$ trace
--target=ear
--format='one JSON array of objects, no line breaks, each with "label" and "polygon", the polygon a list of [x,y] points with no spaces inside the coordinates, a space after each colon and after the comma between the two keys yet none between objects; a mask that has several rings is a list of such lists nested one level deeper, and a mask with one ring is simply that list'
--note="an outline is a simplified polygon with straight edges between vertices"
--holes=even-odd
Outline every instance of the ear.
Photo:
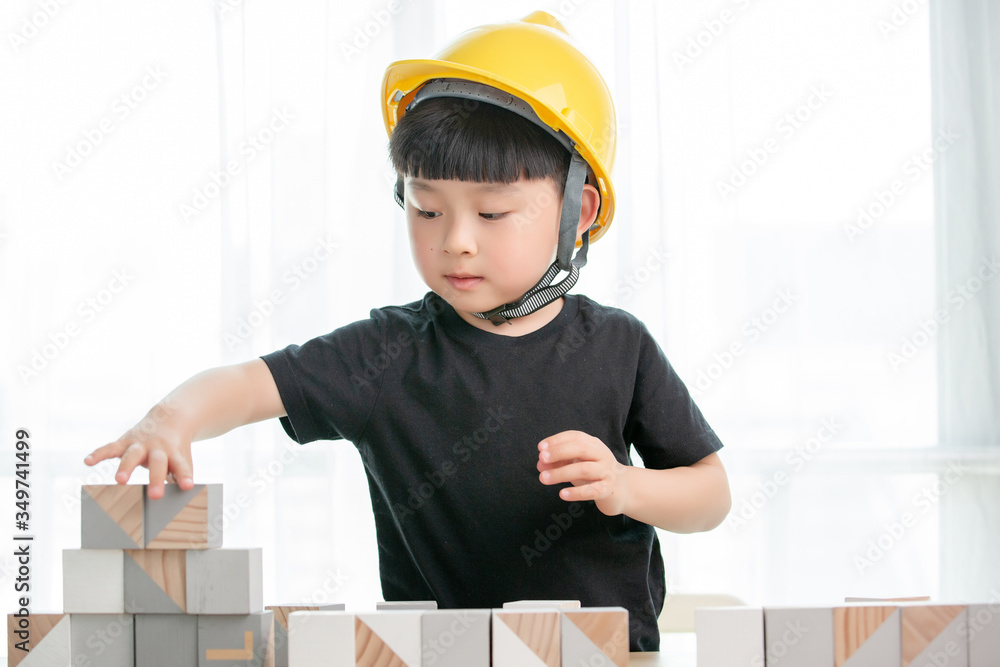
[{"label": "ear", "polygon": [[585,183],[583,187],[580,217],[577,232],[577,239],[581,238],[593,224],[596,218],[599,209],[600,197],[598,190],[592,185]]}]

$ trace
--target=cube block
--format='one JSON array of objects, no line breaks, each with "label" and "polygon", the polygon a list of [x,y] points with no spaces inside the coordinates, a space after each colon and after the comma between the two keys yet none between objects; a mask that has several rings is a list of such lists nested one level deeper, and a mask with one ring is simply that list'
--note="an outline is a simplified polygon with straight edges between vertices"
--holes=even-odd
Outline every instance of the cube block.
[{"label": "cube block", "polygon": [[99,665],[103,667],[134,667],[134,617],[130,614],[70,614],[70,642],[73,665]]},{"label": "cube block", "polygon": [[621,667],[627,667],[629,660],[629,622],[627,610],[619,607],[593,608],[563,610],[561,617],[561,652],[563,665],[589,665],[598,664]]},{"label": "cube block", "polygon": [[81,489],[81,546],[85,549],[132,549],[145,547],[143,526],[144,486],[111,484],[113,485],[84,485]]},{"label": "cube block", "polygon": [[921,605],[900,605],[902,667],[941,664],[945,664],[949,667],[968,667],[969,659],[969,646],[965,628],[967,624],[967,613],[965,605]]},{"label": "cube block", "polygon": [[291,614],[288,619],[289,647],[289,667],[342,667],[355,665],[355,617],[353,613],[338,611],[299,611]]},{"label": "cube block", "polygon": [[274,667],[274,616],[272,611],[263,611],[246,615],[203,615],[197,617],[197,635],[198,667]]},{"label": "cube block", "polygon": [[490,647],[490,631],[491,609],[450,609],[424,612],[421,617],[421,651],[424,664],[439,667],[489,667],[491,654]]},{"label": "cube block", "polygon": [[437,610],[437,601],[380,601],[376,603],[376,611],[391,610]]},{"label": "cube block", "polygon": [[269,605],[264,608],[274,613],[275,651],[275,667],[288,667],[289,662],[288,655],[288,646],[289,638],[288,631],[289,617],[293,612],[306,611],[332,611],[345,609],[344,603],[336,603],[321,605]]},{"label": "cube block", "polygon": [[32,614],[26,616],[8,615],[8,667],[17,667],[22,664],[26,667],[63,667],[70,664],[70,616],[64,613],[44,614]]},{"label": "cube block", "polygon": [[260,548],[246,549],[215,549],[186,551],[186,613],[191,614],[222,614],[247,615],[263,611],[262,598],[262,552]]},{"label": "cube block", "polygon": [[222,484],[196,485],[188,491],[183,491],[175,484],[166,484],[163,497],[158,499],[144,498],[143,518],[146,549],[205,549],[222,547]]},{"label": "cube block", "polygon": [[967,631],[969,643],[969,667],[1000,667],[1000,604],[977,604],[969,605],[967,609]]},{"label": "cube block", "polygon": [[394,665],[409,667],[421,667],[421,617],[425,612],[421,610],[396,611],[378,611],[374,613],[360,613],[355,615],[355,664],[359,666],[378,667]]},{"label": "cube block", "polygon": [[198,616],[171,614],[143,614],[134,616],[135,646],[135,667],[198,667]]},{"label": "cube block", "polygon": [[63,550],[63,611],[67,613],[96,614],[124,614],[124,565],[123,550],[115,549]]},{"label": "cube block", "polygon": [[764,607],[765,641],[765,661],[768,667],[833,667],[834,659],[834,628],[832,608],[779,607]]},{"label": "cube block", "polygon": [[875,605],[859,605],[855,606],[837,607],[833,611],[834,657],[835,667],[871,667],[877,665],[901,665],[901,635],[900,612],[897,606]]},{"label": "cube block", "polygon": [[520,600],[503,603],[503,609],[581,609],[581,604],[579,600]]},{"label": "cube block", "polygon": [[124,550],[124,583],[125,611],[129,613],[184,614],[186,607],[186,552],[182,550],[152,549]]},{"label": "cube block", "polygon": [[764,616],[762,607],[710,607],[695,609],[697,653],[697,667],[759,667],[764,664]]},{"label": "cube block", "polygon": [[494,609],[492,616],[492,663],[494,667],[560,667],[561,655],[560,639],[561,635],[560,612],[556,609]]}]

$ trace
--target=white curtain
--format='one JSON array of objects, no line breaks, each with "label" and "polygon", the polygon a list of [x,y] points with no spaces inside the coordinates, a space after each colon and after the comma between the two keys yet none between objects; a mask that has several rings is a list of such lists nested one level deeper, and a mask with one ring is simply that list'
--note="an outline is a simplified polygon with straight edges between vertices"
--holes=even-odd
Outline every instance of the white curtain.
[{"label": "white curtain", "polygon": [[[661,535],[671,591],[727,591],[755,603],[827,602],[851,595],[978,596],[997,576],[965,546],[974,538],[996,555],[996,476],[997,287],[992,281],[932,336],[927,321],[996,242],[997,169],[995,24],[986,4],[948,8],[895,1],[670,3],[590,1],[479,3],[454,0],[355,3],[189,0],[159,6],[110,0],[60,5],[49,14],[30,0],[0,6],[0,196],[0,356],[0,443],[9,452],[17,426],[33,431],[33,530],[37,537],[35,609],[60,608],[60,550],[79,547],[79,484],[110,481],[114,465],[87,470],[81,457],[131,426],[168,390],[204,368],[245,360],[366,316],[371,307],[417,300],[426,290],[411,264],[401,211],[395,204],[378,99],[382,72],[395,59],[429,57],[462,30],[547,9],[557,16],[607,79],[618,107],[619,143],[613,176],[619,199],[615,222],[595,247],[575,291],[633,312],[648,324],[723,440],[735,498],[732,520],[707,535]],[[225,483],[227,547],[264,547],[266,601],[337,600],[367,608],[379,597],[375,542],[364,474],[354,448],[345,442],[294,445],[274,420],[193,445],[198,480]],[[946,473],[963,469],[962,482],[935,496]],[[14,561],[0,555],[8,585]]]},{"label": "white curtain", "polygon": [[[948,157],[935,163],[935,218],[937,253],[937,307],[950,317],[942,326],[938,346],[939,376],[939,443],[950,451],[979,450],[993,462],[1000,447],[1000,284],[1000,216],[1000,11],[996,5],[983,1],[931,2],[932,114],[935,126],[950,127],[962,138]],[[972,467],[954,480],[942,503],[941,522],[942,590],[955,598],[1000,598],[1000,573],[995,566],[1000,559],[1000,483],[996,464]]]}]

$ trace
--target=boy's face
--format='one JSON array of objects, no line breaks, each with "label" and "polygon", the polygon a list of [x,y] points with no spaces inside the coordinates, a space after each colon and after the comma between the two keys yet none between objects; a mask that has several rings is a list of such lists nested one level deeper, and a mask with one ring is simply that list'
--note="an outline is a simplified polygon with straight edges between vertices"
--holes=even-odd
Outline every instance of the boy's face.
[{"label": "boy's face", "polygon": [[536,283],[555,259],[561,206],[560,194],[551,178],[540,180],[520,180],[512,184],[484,183],[406,177],[405,182],[406,213],[413,257],[417,268],[428,287],[447,301],[465,320],[478,326],[483,322],[470,313],[488,310],[517,299]]}]

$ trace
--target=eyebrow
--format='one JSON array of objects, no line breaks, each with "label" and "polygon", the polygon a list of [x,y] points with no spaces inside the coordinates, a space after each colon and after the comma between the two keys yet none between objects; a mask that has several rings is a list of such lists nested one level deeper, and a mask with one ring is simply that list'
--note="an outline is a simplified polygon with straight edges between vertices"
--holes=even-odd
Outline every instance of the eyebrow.
[{"label": "eyebrow", "polygon": [[[516,189],[513,184],[486,182],[488,183],[478,183],[475,187],[481,191],[486,192],[506,193],[514,191]],[[425,181],[414,178],[410,180],[409,184],[412,189],[430,192],[437,192],[437,189]]]}]

